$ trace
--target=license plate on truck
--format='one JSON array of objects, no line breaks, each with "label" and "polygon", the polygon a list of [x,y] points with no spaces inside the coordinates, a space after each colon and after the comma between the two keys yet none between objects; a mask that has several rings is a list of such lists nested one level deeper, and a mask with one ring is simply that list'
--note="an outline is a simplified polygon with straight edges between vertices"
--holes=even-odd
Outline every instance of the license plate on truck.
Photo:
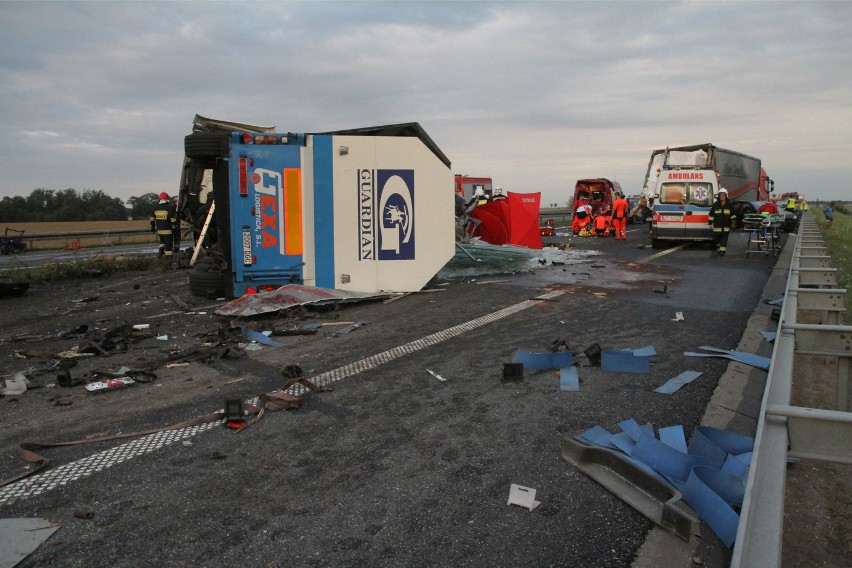
[{"label": "license plate on truck", "polygon": [[252,259],[251,233],[249,229],[244,228],[242,232],[243,263],[246,266],[250,266],[253,264]]}]

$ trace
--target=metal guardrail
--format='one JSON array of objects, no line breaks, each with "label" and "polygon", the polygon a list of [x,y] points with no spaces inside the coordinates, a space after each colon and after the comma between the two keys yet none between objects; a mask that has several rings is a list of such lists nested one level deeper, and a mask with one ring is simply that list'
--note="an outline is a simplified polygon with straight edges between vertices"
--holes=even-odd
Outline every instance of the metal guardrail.
[{"label": "metal guardrail", "polygon": [[[773,352],[759,417],[753,454],[731,564],[731,568],[781,567],[785,486],[787,457],[810,458],[852,464],[852,392],[849,387],[849,372],[852,359],[852,326],[839,325],[846,310],[846,289],[836,289],[836,269],[830,268],[830,258],[816,223],[807,213],[801,222],[792,259]],[[838,358],[836,411],[790,406],[795,354],[821,355]],[[818,314],[822,323],[817,325],[796,323],[799,310]]]},{"label": "metal guardrail", "polygon": [[27,241],[57,240],[83,238],[92,238],[116,236],[123,236],[138,235],[152,232],[147,228],[140,228],[138,229],[106,230],[69,232],[61,233],[38,233],[26,234],[21,237],[22,240]]}]

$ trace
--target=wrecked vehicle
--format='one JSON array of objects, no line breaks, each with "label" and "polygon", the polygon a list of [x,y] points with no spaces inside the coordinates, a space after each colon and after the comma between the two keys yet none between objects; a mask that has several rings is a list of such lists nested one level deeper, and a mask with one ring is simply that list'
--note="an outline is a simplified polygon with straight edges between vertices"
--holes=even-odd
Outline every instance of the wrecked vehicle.
[{"label": "wrecked vehicle", "polygon": [[190,287],[194,294],[236,297],[289,284],[298,284],[360,292],[407,292],[420,290],[454,254],[454,213],[453,178],[450,162],[417,122],[317,133],[275,132],[275,128],[215,120],[196,115],[192,134],[185,137],[185,156],[179,196],[179,214],[200,228],[196,254],[203,248],[209,231],[215,233],[215,245],[206,247],[208,260],[190,275]]},{"label": "wrecked vehicle", "polygon": [[611,181],[605,178],[597,178],[593,179],[581,179],[576,182],[574,192],[572,206],[572,211],[576,211],[579,206],[583,204],[587,204],[591,206],[593,216],[597,216],[603,211],[611,210],[615,198],[613,193],[621,192],[621,187],[618,181]]}]

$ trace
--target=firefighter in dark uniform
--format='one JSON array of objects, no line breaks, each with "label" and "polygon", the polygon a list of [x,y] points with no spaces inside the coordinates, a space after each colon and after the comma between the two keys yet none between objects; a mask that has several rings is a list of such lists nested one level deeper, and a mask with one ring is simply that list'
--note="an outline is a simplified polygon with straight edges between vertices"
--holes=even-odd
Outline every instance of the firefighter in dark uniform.
[{"label": "firefighter in dark uniform", "polygon": [[150,219],[151,229],[158,237],[160,241],[159,250],[159,255],[167,260],[171,260],[174,252],[174,231],[176,227],[179,227],[176,214],[175,207],[167,193],[163,192],[158,195],[159,201],[155,207]]},{"label": "firefighter in dark uniform", "polygon": [[728,200],[728,192],[725,188],[721,188],[718,193],[717,199],[711,208],[708,218],[708,223],[713,227],[714,237],[719,256],[725,256],[728,239],[732,226],[732,212],[730,204]]}]

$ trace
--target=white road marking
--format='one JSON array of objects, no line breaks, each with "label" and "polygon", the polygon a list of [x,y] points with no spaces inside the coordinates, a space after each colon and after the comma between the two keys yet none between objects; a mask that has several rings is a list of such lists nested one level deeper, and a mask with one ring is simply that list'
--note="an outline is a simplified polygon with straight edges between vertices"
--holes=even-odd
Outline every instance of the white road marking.
[{"label": "white road marking", "polygon": [[[154,433],[97,453],[68,464],[64,464],[0,488],[0,505],[7,504],[49,491],[72,481],[91,476],[105,469],[156,450],[221,425],[222,420],[209,423],[175,430]],[[499,320],[539,304],[543,301],[562,296],[566,291],[555,290],[459,325],[435,333],[310,378],[318,386],[322,387],[384,364],[406,355],[437,344],[482,326]],[[298,383],[287,392],[302,394],[308,389]]]}]

